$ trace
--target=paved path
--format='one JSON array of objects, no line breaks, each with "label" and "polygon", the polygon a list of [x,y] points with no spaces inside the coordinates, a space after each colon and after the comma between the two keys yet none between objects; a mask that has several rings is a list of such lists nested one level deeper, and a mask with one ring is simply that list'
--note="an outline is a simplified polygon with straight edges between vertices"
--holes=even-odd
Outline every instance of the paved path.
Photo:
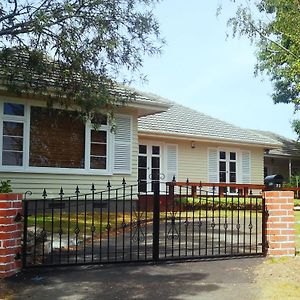
[{"label": "paved path", "polygon": [[176,263],[153,265],[125,265],[93,266],[44,269],[34,269],[9,280],[9,284],[15,288],[17,294],[13,299],[40,299],[44,300],[49,299],[73,300],[94,299],[118,299],[122,300],[131,299],[175,299],[190,300],[194,299],[209,300],[219,299],[226,300],[238,299],[247,300],[259,299],[259,288],[254,282],[254,268],[263,262],[264,258],[242,258],[238,259]]}]

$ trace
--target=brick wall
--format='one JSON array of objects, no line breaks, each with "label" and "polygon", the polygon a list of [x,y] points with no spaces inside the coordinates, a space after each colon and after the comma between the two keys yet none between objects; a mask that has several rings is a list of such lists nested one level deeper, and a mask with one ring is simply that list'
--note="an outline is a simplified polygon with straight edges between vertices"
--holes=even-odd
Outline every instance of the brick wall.
[{"label": "brick wall", "polygon": [[287,191],[269,191],[264,193],[265,203],[265,207],[267,212],[265,221],[265,225],[266,251],[266,255],[271,257],[286,256],[295,256],[295,229],[294,206],[294,193]]},{"label": "brick wall", "polygon": [[22,227],[20,216],[22,212],[22,194],[0,194],[0,278],[8,277],[13,275],[19,271],[21,267],[21,249]]}]

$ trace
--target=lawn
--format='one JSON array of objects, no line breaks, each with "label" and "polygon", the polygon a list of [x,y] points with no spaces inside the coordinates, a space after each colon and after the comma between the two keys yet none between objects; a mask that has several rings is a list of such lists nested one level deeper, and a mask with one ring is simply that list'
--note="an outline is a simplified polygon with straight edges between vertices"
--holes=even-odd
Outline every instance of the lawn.
[{"label": "lawn", "polygon": [[108,224],[110,224],[110,227],[113,231],[117,228],[121,228],[123,224],[128,224],[130,221],[130,214],[125,214],[123,219],[123,214],[119,213],[119,214],[112,213],[109,215],[103,213],[101,217],[99,213],[94,213],[94,216],[90,213],[85,214],[83,213],[79,213],[78,216],[74,213],[68,214],[63,212],[61,216],[59,212],[52,215],[37,215],[37,217],[31,216],[28,217],[28,226],[35,226],[39,228],[44,228],[48,232],[58,233],[61,227],[63,234],[74,234],[76,228],[79,228],[79,235],[82,235],[86,232],[89,236],[94,228],[95,234],[108,230]]},{"label": "lawn", "polygon": [[294,205],[296,206],[300,206],[300,199],[294,199]]},{"label": "lawn", "polygon": [[[153,213],[144,211],[135,211],[130,214],[130,212],[120,213],[111,212],[109,215],[106,210],[101,213],[95,211],[94,214],[90,211],[85,214],[84,212],[77,214],[74,212],[69,215],[65,212],[60,213],[60,210],[54,210],[53,216],[49,213],[44,215],[38,214],[35,218],[33,214],[28,217],[28,226],[40,229],[44,228],[48,232],[59,233],[73,235],[77,231],[79,236],[87,235],[90,236],[94,231],[94,235],[99,235],[100,233],[107,232],[108,228],[114,232],[130,227],[132,223],[136,223],[137,219],[140,219],[142,224],[153,221]],[[183,222],[187,219],[193,219],[195,220],[215,217],[215,219],[222,218],[226,218],[229,220],[232,218],[238,218],[250,217],[251,213],[254,219],[256,214],[260,215],[261,199],[249,198],[227,198],[203,199],[182,198],[181,200],[177,199],[177,204],[174,208],[174,212],[161,209],[160,216],[163,223],[166,218],[170,219],[174,214],[176,219]],[[245,203],[247,209],[244,211]],[[256,207],[256,200],[257,202],[257,210]]]}]

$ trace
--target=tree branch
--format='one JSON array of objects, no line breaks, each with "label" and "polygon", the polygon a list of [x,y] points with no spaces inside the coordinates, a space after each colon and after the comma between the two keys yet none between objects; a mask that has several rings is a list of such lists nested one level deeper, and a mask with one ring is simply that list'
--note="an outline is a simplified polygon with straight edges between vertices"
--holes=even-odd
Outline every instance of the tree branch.
[{"label": "tree branch", "polygon": [[288,49],[279,43],[270,38],[264,34],[249,20],[249,23],[250,25],[254,30],[256,32],[263,38],[274,44],[289,54],[295,58],[298,58],[298,56],[296,55]]}]

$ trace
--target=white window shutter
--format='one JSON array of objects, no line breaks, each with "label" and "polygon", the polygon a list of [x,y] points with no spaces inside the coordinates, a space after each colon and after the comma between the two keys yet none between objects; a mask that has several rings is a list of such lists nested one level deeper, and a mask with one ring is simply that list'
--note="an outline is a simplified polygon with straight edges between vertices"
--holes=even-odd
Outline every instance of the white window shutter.
[{"label": "white window shutter", "polygon": [[114,138],[114,173],[121,173],[127,174],[131,173],[131,158],[132,136],[132,130],[131,117],[124,115],[116,115],[116,132]]},{"label": "white window shutter", "polygon": [[219,179],[218,172],[218,150],[214,148],[209,148],[208,151],[208,182],[211,183],[218,183]]},{"label": "white window shutter", "polygon": [[174,176],[177,180],[177,173],[178,165],[177,167],[178,156],[177,149],[177,145],[167,144],[166,147],[166,171],[167,171],[165,179],[168,182],[172,181]]},{"label": "white window shutter", "polygon": [[242,174],[241,175],[242,183],[246,184],[250,184],[251,182],[251,169],[250,156],[250,152],[248,151],[242,151],[241,154],[241,170]]}]

